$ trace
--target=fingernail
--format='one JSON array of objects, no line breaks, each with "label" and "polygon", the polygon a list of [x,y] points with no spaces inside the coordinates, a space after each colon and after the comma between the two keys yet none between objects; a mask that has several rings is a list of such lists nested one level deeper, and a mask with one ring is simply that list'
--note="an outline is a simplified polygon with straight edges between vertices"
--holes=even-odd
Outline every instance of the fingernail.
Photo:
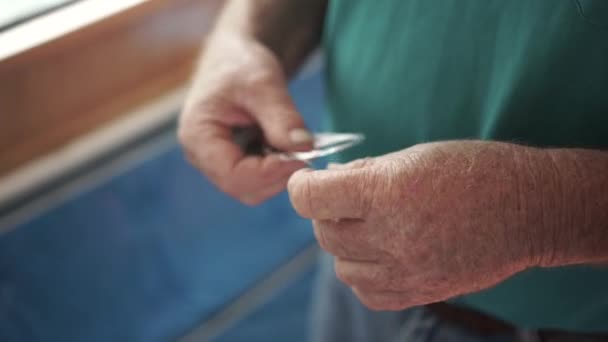
[{"label": "fingernail", "polygon": [[294,129],[289,132],[289,138],[291,142],[295,145],[298,145],[312,142],[314,138],[313,137],[311,133],[307,130],[302,128],[296,128],[298,129]]},{"label": "fingernail", "polygon": [[285,162],[289,161],[293,161],[298,160],[298,159],[288,154],[282,153],[284,154],[279,154],[278,157],[279,160]]}]

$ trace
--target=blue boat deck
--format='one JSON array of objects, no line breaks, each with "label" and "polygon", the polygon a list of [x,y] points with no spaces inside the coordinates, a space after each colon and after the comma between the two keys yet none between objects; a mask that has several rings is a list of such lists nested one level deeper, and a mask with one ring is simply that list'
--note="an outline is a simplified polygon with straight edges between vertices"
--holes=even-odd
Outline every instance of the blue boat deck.
[{"label": "blue boat deck", "polygon": [[[304,340],[308,307],[314,270],[314,257],[288,271],[293,275],[271,285],[270,295],[245,312],[228,315],[222,312],[297,256],[310,252],[314,242],[309,222],[297,217],[285,193],[256,208],[246,207],[221,193],[186,162],[175,140],[173,129],[146,143],[146,154],[131,150],[128,166],[119,168],[102,165],[94,170],[97,175],[82,183],[66,197],[48,204],[42,213],[29,218],[0,237],[0,341],[167,341],[176,339],[234,341]],[[297,104],[311,127],[317,128],[323,111],[321,77],[316,75],[293,83],[291,89]],[[216,336],[205,337],[205,323],[216,322]],[[221,322],[221,317],[228,317],[232,322]]]}]

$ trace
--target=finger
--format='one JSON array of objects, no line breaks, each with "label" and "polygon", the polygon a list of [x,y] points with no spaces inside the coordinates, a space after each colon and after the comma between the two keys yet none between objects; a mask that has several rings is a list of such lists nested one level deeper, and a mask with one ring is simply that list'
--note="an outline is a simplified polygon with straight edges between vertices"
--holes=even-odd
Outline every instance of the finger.
[{"label": "finger", "polygon": [[382,243],[378,243],[376,234],[378,233],[376,229],[370,229],[369,223],[358,219],[343,219],[339,220],[314,220],[313,223],[314,234],[319,244],[324,250],[337,257],[353,260],[372,262],[383,260],[391,260],[389,255],[377,247],[382,245]]},{"label": "finger", "polygon": [[352,291],[367,308],[376,311],[399,311],[417,305],[411,301],[408,295],[400,292],[384,291],[378,292],[362,290],[353,286]]},{"label": "finger", "polygon": [[309,169],[305,169],[298,171],[292,175],[288,183],[288,190],[292,204],[297,212],[304,217],[318,220],[347,218],[358,219],[364,219],[371,208],[375,179],[364,168],[351,170],[323,170],[313,171]]},{"label": "finger", "polygon": [[332,162],[329,162],[327,165],[327,169],[330,170],[338,170],[342,168],[344,164]]},{"label": "finger", "polygon": [[239,147],[232,141],[232,133],[229,127],[215,121],[209,120],[202,123],[197,130],[191,130],[186,137],[182,136],[189,158],[207,177],[223,191],[239,199],[243,194],[256,193],[281,179],[285,179],[296,170],[303,167],[304,163],[296,161],[283,161],[277,156],[260,157],[256,156],[245,156]]},{"label": "finger", "polygon": [[[374,298],[381,302],[383,297],[393,297],[392,301],[395,309],[403,309],[408,307],[427,304],[446,300],[463,293],[463,291],[457,289],[445,278],[439,283],[435,281],[430,282],[422,277],[394,278],[394,271],[389,268],[383,268],[381,264],[376,264],[356,262],[345,260],[341,260],[335,264],[336,275],[340,280],[352,288],[357,290],[358,296],[363,301],[372,302]],[[389,310],[393,310],[389,307],[384,306],[377,309]],[[363,297],[367,297],[366,301]]]},{"label": "finger", "polygon": [[286,159],[277,154],[271,154],[264,157],[263,159],[261,172],[265,175],[274,183],[280,180],[285,180],[285,184],[290,176],[295,172],[307,166],[305,162],[299,160],[291,159]]},{"label": "finger", "polygon": [[211,120],[207,120],[202,122],[188,122],[182,123],[180,127],[179,138],[185,149],[189,160],[211,179],[215,183],[222,188],[226,186],[222,180],[227,175],[231,174],[236,167],[237,163],[244,158],[243,153],[239,147],[232,142],[232,137],[230,129],[222,123]]},{"label": "finger", "polygon": [[251,194],[245,194],[240,198],[243,203],[248,205],[253,206],[257,205],[279,193],[284,190],[286,185],[286,181],[268,185],[267,187],[259,192]]},{"label": "finger", "polygon": [[403,288],[399,282],[398,275],[392,268],[381,262],[369,262],[340,258],[336,258],[334,262],[336,275],[340,280],[351,287],[355,287],[367,291],[382,292],[386,291],[391,292],[400,292]]},{"label": "finger", "polygon": [[264,186],[259,190],[255,193],[249,194],[244,195],[241,199],[242,202],[248,205],[255,205],[259,204],[265,200],[272,197],[285,190],[289,176],[292,173],[299,168],[304,167],[296,164],[286,169],[288,171],[280,171],[283,173],[279,179],[273,183]]},{"label": "finger", "polygon": [[286,182],[290,175],[297,170],[305,165],[301,162],[297,161],[283,161],[277,156],[256,157],[248,156],[238,161],[231,175],[224,177],[226,182],[230,182],[231,186],[234,190],[233,192],[236,197],[241,197],[238,195],[251,194],[257,194],[263,192],[270,187],[280,182]]},{"label": "finger", "polygon": [[327,168],[330,170],[338,170],[355,169],[370,166],[374,163],[375,159],[371,157],[367,157],[359,159],[346,163],[336,163],[332,162],[328,163]]},{"label": "finger", "polygon": [[255,96],[249,96],[245,102],[245,107],[257,121],[262,128],[266,139],[270,145],[278,149],[286,151],[299,151],[310,150],[312,147],[313,137],[306,127],[289,94],[287,86],[282,76],[275,75],[263,85],[259,86],[255,89]]}]

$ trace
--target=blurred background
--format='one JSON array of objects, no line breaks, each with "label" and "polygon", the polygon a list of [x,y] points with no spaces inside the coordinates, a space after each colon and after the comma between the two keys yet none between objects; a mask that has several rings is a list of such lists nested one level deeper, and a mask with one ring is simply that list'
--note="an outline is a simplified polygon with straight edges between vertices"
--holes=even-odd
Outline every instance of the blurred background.
[{"label": "blurred background", "polygon": [[[284,194],[256,208],[245,207],[219,192],[186,162],[175,138],[176,119],[200,45],[223,2],[218,0],[18,0],[0,0],[0,341],[305,341],[317,250],[308,221],[298,218]],[[316,59],[291,84],[290,89],[309,126],[318,129],[323,110],[322,68]]]}]

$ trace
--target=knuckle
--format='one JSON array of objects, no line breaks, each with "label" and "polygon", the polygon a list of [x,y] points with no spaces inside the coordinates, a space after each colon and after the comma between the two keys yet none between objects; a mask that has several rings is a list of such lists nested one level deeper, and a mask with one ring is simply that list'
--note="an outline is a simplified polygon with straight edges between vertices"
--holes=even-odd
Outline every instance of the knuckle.
[{"label": "knuckle", "polygon": [[251,206],[255,206],[261,203],[264,200],[261,198],[256,196],[244,195],[240,197],[239,200],[246,205]]},{"label": "knuckle", "polygon": [[240,184],[235,183],[230,176],[224,175],[215,175],[211,180],[219,187],[221,191],[238,200],[248,205],[255,205],[257,199],[254,195],[249,195],[247,191],[252,191],[249,189],[245,190]]},{"label": "knuckle", "polygon": [[375,289],[382,289],[386,287],[386,282],[387,282],[383,273],[380,269],[380,267],[374,267],[369,269],[367,275],[366,273],[365,284],[366,286],[371,287]]},{"label": "knuckle", "polygon": [[384,282],[382,279],[378,279],[377,274],[376,276],[377,273],[373,271],[369,271],[369,272],[361,276],[359,280],[359,286],[366,289],[366,290],[373,291],[379,291],[385,289]]},{"label": "knuckle", "polygon": [[177,137],[179,142],[182,146],[187,147],[191,145],[190,143],[192,139],[192,136],[191,129],[186,123],[182,122],[180,122],[177,133]]},{"label": "knuckle", "polygon": [[378,269],[376,274],[374,275],[375,281],[379,284],[382,289],[389,291],[397,291],[395,290],[401,291],[403,288],[403,278],[398,271],[391,267],[384,267],[379,269]]},{"label": "knuckle", "polygon": [[194,138],[193,138],[191,133],[186,129],[181,129],[181,127],[178,131],[178,140],[182,148],[183,155],[184,159],[194,167],[204,174],[211,178],[209,171],[205,166],[203,162],[205,158],[202,158],[200,149],[198,150],[195,149],[196,144],[192,142]]},{"label": "knuckle", "polygon": [[404,307],[402,300],[391,295],[387,295],[379,293],[371,293],[373,294],[361,296],[364,298],[360,298],[363,304],[371,310],[376,311],[395,311],[402,310]]},{"label": "knuckle", "polygon": [[244,76],[244,80],[248,86],[257,86],[255,87],[264,86],[274,83],[279,79],[279,75],[276,69],[272,67],[264,67],[260,68],[254,68],[248,69],[247,73]]},{"label": "knuckle", "polygon": [[402,310],[406,309],[415,305],[417,304],[411,302],[411,298],[408,297],[410,296],[401,296],[392,300],[391,299],[390,307],[386,309],[388,310],[395,311]]},{"label": "knuckle", "polygon": [[352,276],[343,265],[343,264],[336,260],[335,265],[335,270],[336,276],[339,280],[348,285],[354,286],[357,285],[355,280]]},{"label": "knuckle", "polygon": [[384,207],[383,199],[386,197],[386,188],[383,181],[386,176],[381,173],[372,171],[366,172],[359,185],[359,192],[363,195],[360,195],[358,205],[363,217],[367,217],[378,208]]},{"label": "knuckle", "polygon": [[259,170],[259,175],[260,179],[264,181],[268,181],[273,179],[277,177],[276,172],[277,174],[276,169],[268,168],[263,168]]},{"label": "knuckle", "polygon": [[385,300],[382,304],[382,310],[387,311],[398,311],[403,310],[403,306],[401,306],[400,302],[395,300]]},{"label": "knuckle", "polygon": [[214,93],[212,94],[200,94],[198,98],[191,103],[184,111],[182,118],[182,122],[191,125],[199,125],[201,120],[207,117],[211,114],[219,111],[218,102],[221,102],[223,96],[222,93]]},{"label": "knuckle", "polygon": [[386,290],[382,279],[378,279],[377,274],[373,268],[368,268],[360,269],[349,267],[338,259],[336,259],[334,269],[335,267],[336,278],[350,286],[356,287],[360,290],[370,293]]},{"label": "knuckle", "polygon": [[383,309],[383,307],[378,303],[377,302],[366,299],[360,299],[361,301],[369,310],[374,311],[382,311]]},{"label": "knuckle", "polygon": [[357,296],[364,306],[373,311],[379,311],[386,310],[387,308],[385,301],[381,300],[377,295],[369,295],[364,292],[357,292],[356,294]]},{"label": "knuckle", "polygon": [[196,157],[194,153],[192,153],[189,149],[185,148],[183,148],[183,151],[184,159],[193,166],[198,168],[198,162]]}]

